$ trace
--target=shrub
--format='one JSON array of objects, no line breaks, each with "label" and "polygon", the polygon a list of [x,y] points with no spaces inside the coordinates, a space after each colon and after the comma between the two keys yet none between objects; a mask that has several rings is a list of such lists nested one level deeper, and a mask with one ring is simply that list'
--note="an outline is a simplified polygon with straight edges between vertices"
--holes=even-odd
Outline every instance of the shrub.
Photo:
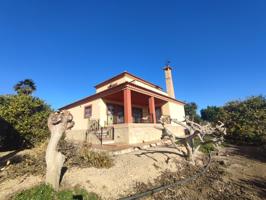
[{"label": "shrub", "polygon": [[223,108],[225,115],[225,123],[229,133],[227,138],[235,143],[244,144],[261,144],[266,143],[266,103],[266,98],[262,96],[258,96],[256,97],[251,97],[243,101],[233,101],[226,104]]},{"label": "shrub", "polygon": [[0,129],[1,133],[0,140],[0,148],[10,148],[27,147],[32,146],[39,142],[41,142],[48,137],[49,131],[47,125],[47,119],[49,115],[52,110],[44,101],[38,98],[29,95],[21,94],[19,95],[10,95],[0,96]]},{"label": "shrub", "polygon": [[[204,153],[208,153],[214,151],[215,149],[212,143],[206,143],[201,145],[199,150]],[[201,142],[199,138],[197,136],[194,140],[194,142],[195,146],[199,145]],[[206,136],[208,137],[205,137],[205,139],[209,140],[213,137],[210,136]]]},{"label": "shrub", "polygon": [[88,193],[85,189],[75,188],[71,190],[63,190],[58,192],[54,191],[52,187],[48,185],[42,184],[27,190],[25,190],[15,195],[12,199],[15,200],[71,200],[75,199],[92,200],[99,200],[100,198],[99,196],[93,193]]},{"label": "shrub", "polygon": [[207,106],[207,108],[200,111],[202,120],[206,120],[205,121],[217,123],[221,118],[223,114],[223,112],[222,107],[212,106]]},{"label": "shrub", "polygon": [[240,144],[257,145],[266,144],[266,98],[262,96],[254,96],[246,99],[242,101],[239,100],[235,101],[231,101],[227,103],[223,106],[218,108],[216,107],[207,107],[207,109],[203,109],[201,112],[203,118],[211,122],[215,122],[219,120],[224,122],[227,129],[227,134],[226,139],[231,142],[236,144]]},{"label": "shrub", "polygon": [[197,111],[198,107],[196,103],[192,102],[188,103],[186,103],[184,107],[186,116],[189,116],[190,119],[198,123],[202,122],[201,121],[201,118],[200,117],[197,113]]}]

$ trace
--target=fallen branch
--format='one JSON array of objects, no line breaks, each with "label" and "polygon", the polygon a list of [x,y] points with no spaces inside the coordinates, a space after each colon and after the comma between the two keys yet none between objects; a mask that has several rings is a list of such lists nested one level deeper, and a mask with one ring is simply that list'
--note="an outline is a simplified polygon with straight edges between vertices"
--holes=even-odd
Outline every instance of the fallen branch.
[{"label": "fallen branch", "polygon": [[[175,123],[181,126],[185,129],[186,136],[182,137],[178,137],[168,129],[165,125],[166,121],[170,119],[163,119],[165,118],[163,116],[160,120],[160,121],[163,127],[163,131],[162,138],[168,137],[171,141],[174,146],[177,147],[177,142],[181,143],[185,147],[186,151],[186,156],[189,161],[193,164],[195,163],[195,157],[201,146],[210,143],[212,143],[215,148],[218,148],[218,146],[223,140],[223,136],[226,135],[226,128],[224,128],[224,124],[221,122],[214,127],[212,127],[209,123],[205,125],[201,125],[192,121],[187,117],[185,117],[185,120],[181,122],[175,119],[171,119],[170,118],[171,122]],[[200,139],[200,143],[196,145],[194,141],[194,140],[197,136]],[[208,136],[206,135],[214,137],[211,139],[205,140],[205,136]]]}]

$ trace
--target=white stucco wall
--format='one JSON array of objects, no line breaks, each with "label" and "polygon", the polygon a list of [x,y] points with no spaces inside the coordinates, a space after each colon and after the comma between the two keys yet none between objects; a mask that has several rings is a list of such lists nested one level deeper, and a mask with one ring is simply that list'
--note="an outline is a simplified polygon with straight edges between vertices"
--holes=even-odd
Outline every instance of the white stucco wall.
[{"label": "white stucco wall", "polygon": [[[168,102],[162,106],[162,109],[163,115],[169,115],[172,119],[176,119],[179,121],[183,121],[185,117],[185,114],[184,105],[172,102]],[[172,133],[179,137],[183,137],[185,135],[184,128],[181,126],[173,122],[170,124],[165,126],[172,132]]]},{"label": "white stucco wall", "polygon": [[184,105],[177,103],[172,102],[168,102],[162,106],[162,111],[163,115],[169,115],[172,119],[176,119],[180,121],[183,121],[185,116],[185,114]]},{"label": "white stucco wall", "polygon": [[75,123],[74,128],[73,126],[72,130],[83,130],[88,128],[88,119],[86,118],[84,118],[84,108],[91,105],[92,107],[92,115],[91,119],[100,119],[100,125],[103,126],[104,126],[104,122],[107,121],[106,109],[107,109],[106,105],[102,99],[97,99],[95,100],[90,102],[68,109],[73,116],[73,120]]}]

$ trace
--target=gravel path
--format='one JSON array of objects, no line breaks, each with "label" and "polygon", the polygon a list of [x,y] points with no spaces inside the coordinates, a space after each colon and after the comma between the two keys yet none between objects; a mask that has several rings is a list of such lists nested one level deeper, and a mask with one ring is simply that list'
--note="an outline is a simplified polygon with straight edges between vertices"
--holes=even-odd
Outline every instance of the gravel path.
[{"label": "gravel path", "polygon": [[62,184],[65,187],[69,187],[80,186],[85,188],[86,190],[95,192],[103,198],[108,200],[115,199],[125,196],[131,192],[133,192],[133,188],[140,182],[145,183],[151,182],[157,177],[165,170],[176,171],[179,167],[177,160],[182,161],[183,159],[175,153],[180,153],[175,150],[171,148],[161,147],[155,147],[147,150],[143,150],[132,152],[127,154],[119,155],[115,157],[115,165],[108,169],[84,168],[85,169],[76,168],[72,168],[67,171],[63,179]]}]

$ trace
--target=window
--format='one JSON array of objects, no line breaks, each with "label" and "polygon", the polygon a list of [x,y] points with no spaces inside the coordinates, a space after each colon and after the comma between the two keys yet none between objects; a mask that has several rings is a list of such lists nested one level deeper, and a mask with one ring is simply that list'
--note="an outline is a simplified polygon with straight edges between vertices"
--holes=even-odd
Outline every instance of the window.
[{"label": "window", "polygon": [[92,115],[92,106],[90,105],[91,106],[86,106],[84,110],[84,118],[90,118]]}]

